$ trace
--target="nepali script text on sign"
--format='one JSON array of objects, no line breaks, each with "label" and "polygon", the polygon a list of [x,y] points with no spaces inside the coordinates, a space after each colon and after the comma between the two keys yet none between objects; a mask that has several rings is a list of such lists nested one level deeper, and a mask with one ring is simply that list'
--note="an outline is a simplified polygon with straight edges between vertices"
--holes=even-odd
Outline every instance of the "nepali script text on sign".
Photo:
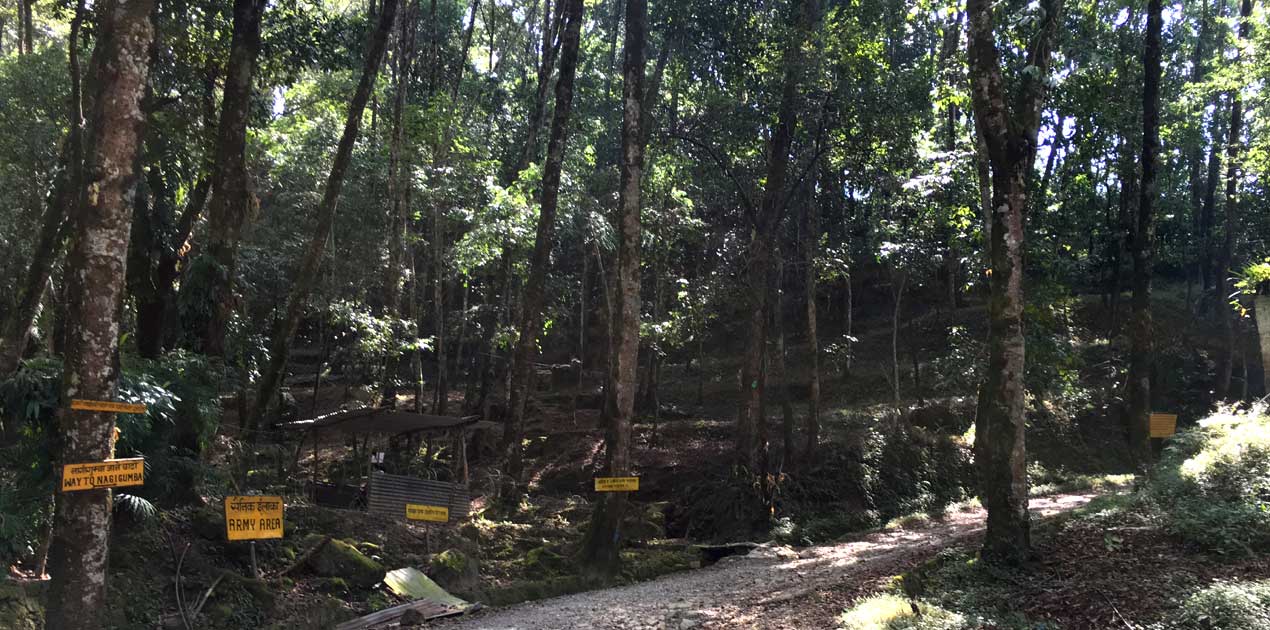
[{"label": "nepali script text on sign", "polygon": [[63,472],[61,490],[65,492],[117,487],[139,486],[144,484],[144,458],[139,458],[107,460],[103,462],[68,464],[63,467]]},{"label": "nepali script text on sign", "polygon": [[406,516],[408,520],[432,522],[449,522],[449,510],[447,507],[413,504],[406,504]]},{"label": "nepali script text on sign", "polygon": [[598,492],[631,492],[638,491],[639,487],[639,477],[602,477],[594,479],[594,489]]},{"label": "nepali script text on sign", "polygon": [[283,537],[283,514],[284,506],[282,496],[229,496],[224,499],[227,540],[243,540],[274,539]]},{"label": "nepali script text on sign", "polygon": [[143,414],[147,412],[147,407],[143,404],[137,404],[109,401],[98,401],[94,400],[72,399],[70,408],[75,410],[136,414]]}]

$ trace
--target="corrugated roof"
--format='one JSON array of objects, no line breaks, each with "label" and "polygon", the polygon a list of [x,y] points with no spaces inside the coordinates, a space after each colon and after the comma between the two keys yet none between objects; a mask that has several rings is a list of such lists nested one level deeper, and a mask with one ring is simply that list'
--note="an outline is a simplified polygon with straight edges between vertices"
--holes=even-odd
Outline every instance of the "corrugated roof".
[{"label": "corrugated roof", "polygon": [[481,416],[443,416],[417,413],[392,409],[385,407],[371,407],[338,412],[309,419],[279,424],[278,428],[282,430],[302,431],[317,429],[329,429],[344,433],[364,434],[372,433],[396,434],[423,431],[440,431],[477,424]]},{"label": "corrugated roof", "polygon": [[371,477],[368,501],[368,511],[400,519],[406,519],[406,504],[414,504],[444,507],[449,509],[449,523],[466,519],[470,510],[471,501],[467,489],[458,484],[376,472]]}]

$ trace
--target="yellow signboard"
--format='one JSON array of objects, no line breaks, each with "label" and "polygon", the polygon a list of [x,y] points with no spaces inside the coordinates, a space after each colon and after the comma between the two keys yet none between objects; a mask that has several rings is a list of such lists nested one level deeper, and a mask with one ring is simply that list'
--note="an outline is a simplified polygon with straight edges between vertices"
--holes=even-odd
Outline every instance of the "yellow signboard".
[{"label": "yellow signboard", "polygon": [[449,511],[447,507],[436,506],[417,504],[406,504],[406,518],[409,520],[431,522],[449,522]]},{"label": "yellow signboard", "polygon": [[224,502],[227,536],[228,540],[243,540],[274,539],[283,537],[283,516],[284,504],[281,496],[227,496]]},{"label": "yellow signboard", "polygon": [[144,484],[144,458],[131,458],[88,463],[68,464],[63,467],[61,490],[65,492],[117,487],[139,486]]},{"label": "yellow signboard", "polygon": [[638,491],[639,487],[639,477],[601,477],[594,479],[594,489],[598,492],[631,492]]},{"label": "yellow signboard", "polygon": [[109,401],[102,401],[78,399],[72,399],[70,408],[74,410],[136,414],[142,414],[146,413],[147,409],[146,405]]},{"label": "yellow signboard", "polygon": [[1158,413],[1150,413],[1150,437],[1155,438],[1166,438],[1175,434],[1178,414]]}]

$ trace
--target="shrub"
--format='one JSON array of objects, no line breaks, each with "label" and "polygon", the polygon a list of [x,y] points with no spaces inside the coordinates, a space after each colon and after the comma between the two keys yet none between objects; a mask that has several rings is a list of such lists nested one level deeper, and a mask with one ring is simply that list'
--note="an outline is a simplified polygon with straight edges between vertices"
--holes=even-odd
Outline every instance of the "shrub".
[{"label": "shrub", "polygon": [[[839,618],[842,630],[958,630],[976,627],[970,624],[966,617],[925,602],[911,600],[896,594],[881,594],[858,600]],[[912,608],[916,604],[918,613]]]},{"label": "shrub", "polygon": [[1220,553],[1247,553],[1270,550],[1270,419],[1259,406],[1246,412],[1222,411],[1200,422],[1199,426],[1176,437],[1166,452],[1149,488],[1148,496],[1160,506],[1169,532],[1190,542]]},{"label": "shrub", "polygon": [[859,415],[842,418],[846,425],[841,447],[827,448],[817,467],[791,474],[780,498],[778,512],[792,516],[798,523],[787,523],[773,533],[791,543],[808,544],[835,539],[846,533],[874,528],[893,518],[921,512],[935,519],[942,516],[948,507],[973,495],[975,476],[969,447],[962,438],[940,435],[916,426],[891,410],[878,417]]},{"label": "shrub", "polygon": [[1248,583],[1230,582],[1218,582],[1190,596],[1183,604],[1171,625],[1174,630],[1259,630],[1270,627],[1270,581]]},{"label": "shrub", "polygon": [[[147,458],[147,484],[136,493],[144,497],[190,497],[206,470],[198,461],[198,453],[215,432],[218,409],[216,397],[217,375],[202,356],[174,352],[156,361],[126,360],[122,371],[117,396],[121,401],[147,404],[147,414],[117,414],[120,435],[115,447],[118,458],[143,455]],[[0,381],[0,410],[6,427],[17,427],[17,439],[0,453],[0,540],[0,562],[7,564],[32,556],[39,544],[39,535],[51,517],[54,473],[49,455],[56,450],[52,441],[56,411],[61,407],[62,364],[57,359],[27,360],[13,375]],[[145,504],[136,496],[119,503],[125,507],[136,507]]]}]

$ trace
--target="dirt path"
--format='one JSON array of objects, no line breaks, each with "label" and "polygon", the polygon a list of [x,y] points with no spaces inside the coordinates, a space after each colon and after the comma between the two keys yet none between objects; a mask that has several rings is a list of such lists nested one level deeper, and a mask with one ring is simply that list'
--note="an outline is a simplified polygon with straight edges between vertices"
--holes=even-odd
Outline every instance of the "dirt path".
[{"label": "dirt path", "polygon": [[[436,627],[452,630],[535,630],[562,629],[663,630],[734,628],[798,629],[830,628],[847,603],[887,579],[927,559],[944,548],[965,542],[983,532],[983,510],[951,513],[942,521],[920,529],[879,531],[855,541],[807,548],[795,557],[729,557],[708,568],[665,576],[653,581],[532,602],[438,623]],[[1035,517],[1043,517],[1084,506],[1095,494],[1071,494],[1032,499],[1031,508]]]}]

